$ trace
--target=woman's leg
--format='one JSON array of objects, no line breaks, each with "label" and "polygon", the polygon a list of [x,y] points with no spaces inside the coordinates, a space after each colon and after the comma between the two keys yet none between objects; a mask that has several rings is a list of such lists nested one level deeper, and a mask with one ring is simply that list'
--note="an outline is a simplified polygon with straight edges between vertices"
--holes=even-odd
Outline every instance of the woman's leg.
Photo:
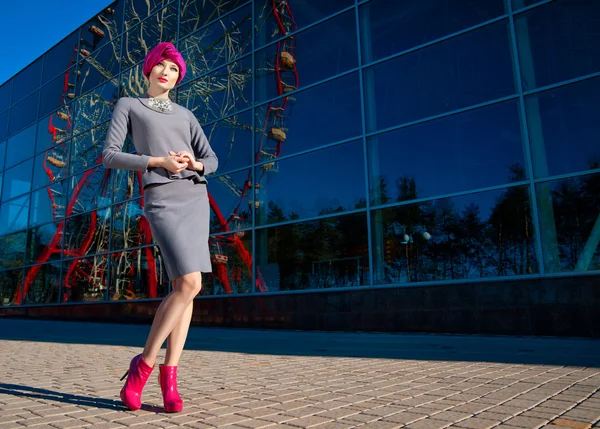
[{"label": "woman's leg", "polygon": [[192,317],[194,301],[192,301],[185,310],[185,311],[179,322],[168,336],[165,360],[165,366],[177,366],[183,351]]},{"label": "woman's leg", "polygon": [[163,343],[183,318],[188,308],[201,289],[201,272],[195,272],[183,276],[175,280],[176,286],[166,298],[162,302],[157,310],[144,350],[142,354],[143,358],[149,366],[153,367],[155,363],[159,351]]}]

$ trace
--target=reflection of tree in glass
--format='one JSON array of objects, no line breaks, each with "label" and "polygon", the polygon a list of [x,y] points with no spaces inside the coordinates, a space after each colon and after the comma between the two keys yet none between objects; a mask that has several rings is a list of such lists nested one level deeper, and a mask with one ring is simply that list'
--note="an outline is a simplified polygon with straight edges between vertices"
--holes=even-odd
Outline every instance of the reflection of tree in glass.
[{"label": "reflection of tree in glass", "polygon": [[[599,246],[600,238],[600,174],[594,174],[575,178],[566,179],[553,183],[552,194],[556,225],[557,244],[561,266],[555,271],[583,271],[600,269],[600,250]],[[552,184],[546,183],[539,186],[549,186]]]}]

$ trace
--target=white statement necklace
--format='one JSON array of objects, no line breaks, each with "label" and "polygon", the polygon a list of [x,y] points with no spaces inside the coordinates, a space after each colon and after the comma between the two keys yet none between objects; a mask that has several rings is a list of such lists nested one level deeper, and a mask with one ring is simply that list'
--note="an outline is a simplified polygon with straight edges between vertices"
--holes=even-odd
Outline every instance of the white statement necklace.
[{"label": "white statement necklace", "polygon": [[167,112],[171,112],[173,109],[172,103],[171,103],[170,99],[159,99],[150,97],[148,102],[149,106],[158,111],[163,113]]}]

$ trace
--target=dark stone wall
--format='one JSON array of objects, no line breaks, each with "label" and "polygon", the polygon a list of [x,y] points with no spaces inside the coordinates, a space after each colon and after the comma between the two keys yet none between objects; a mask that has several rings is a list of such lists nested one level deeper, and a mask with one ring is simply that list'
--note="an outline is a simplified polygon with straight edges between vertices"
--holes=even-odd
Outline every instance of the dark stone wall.
[{"label": "dark stone wall", "polygon": [[[228,296],[204,298],[196,301],[192,324],[200,326],[221,327],[343,331],[414,332],[471,334],[492,334],[554,336],[600,337],[600,276],[571,276],[560,278],[506,280],[490,282],[377,288],[337,291],[324,290],[315,292],[246,296]],[[0,308],[0,317],[24,317],[128,323],[151,323],[159,301],[125,301],[119,302]]]}]

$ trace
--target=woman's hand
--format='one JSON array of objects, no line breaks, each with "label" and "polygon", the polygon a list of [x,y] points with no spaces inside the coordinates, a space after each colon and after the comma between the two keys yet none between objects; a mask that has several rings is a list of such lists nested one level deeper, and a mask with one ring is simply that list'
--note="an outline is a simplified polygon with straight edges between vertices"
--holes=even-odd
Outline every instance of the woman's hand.
[{"label": "woman's hand", "polygon": [[163,158],[160,164],[160,166],[175,174],[179,173],[184,170],[189,166],[187,159],[185,157],[177,155],[170,151],[170,156]]},{"label": "woman's hand", "polygon": [[181,157],[186,160],[188,169],[201,172],[204,170],[204,166],[202,162],[196,160],[194,156],[190,153],[186,151],[181,151],[177,153],[171,151],[168,153],[172,156],[176,156]]}]

